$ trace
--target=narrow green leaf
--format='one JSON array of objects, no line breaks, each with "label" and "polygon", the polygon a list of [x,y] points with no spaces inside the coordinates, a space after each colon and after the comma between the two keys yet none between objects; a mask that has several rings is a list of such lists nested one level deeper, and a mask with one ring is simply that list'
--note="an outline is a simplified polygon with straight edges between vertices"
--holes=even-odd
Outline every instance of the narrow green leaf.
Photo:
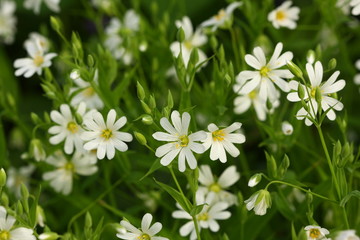
[{"label": "narrow green leaf", "polygon": [[148,176],[163,166],[162,164],[161,166],[160,159],[161,158],[157,158],[152,165],[146,174],[142,177],[141,177],[139,181],[141,181]]},{"label": "narrow green leaf", "polygon": [[340,205],[342,207],[344,207],[346,204],[351,198],[352,197],[356,197],[360,199],[360,192],[359,190],[355,190],[351,192],[347,195],[341,200]]}]

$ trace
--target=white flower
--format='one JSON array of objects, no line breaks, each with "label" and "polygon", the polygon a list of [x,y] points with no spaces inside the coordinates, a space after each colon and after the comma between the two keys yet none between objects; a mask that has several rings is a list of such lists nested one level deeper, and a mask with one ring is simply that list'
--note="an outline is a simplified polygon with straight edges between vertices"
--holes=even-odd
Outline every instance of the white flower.
[{"label": "white flower", "polygon": [[215,160],[219,159],[223,163],[227,162],[226,152],[228,152],[231,156],[235,158],[235,157],[239,156],[240,152],[234,145],[233,143],[240,144],[245,142],[245,136],[240,133],[231,133],[240,129],[242,124],[238,122],[235,122],[228,127],[223,129],[219,129],[216,125],[212,123],[208,125],[208,130],[211,132],[207,132],[207,139],[203,140],[203,144],[206,152],[211,146],[210,157],[211,160]]},{"label": "white flower", "polygon": [[25,43],[25,47],[30,57],[26,58],[22,58],[15,60],[14,65],[15,68],[19,68],[15,71],[15,76],[19,76],[24,75],[25,78],[29,78],[35,74],[36,73],[39,75],[43,74],[42,73],[42,69],[48,67],[50,67],[52,63],[50,60],[58,55],[55,53],[45,53],[41,45],[41,41],[26,41]]},{"label": "white flower", "polygon": [[266,120],[266,114],[269,113],[273,113],[274,109],[279,106],[280,103],[278,99],[279,99],[280,95],[279,91],[275,89],[275,95],[271,97],[273,98],[273,99],[271,103],[271,109],[268,109],[266,101],[261,97],[259,92],[260,88],[258,87],[250,92],[248,93],[239,93],[240,89],[242,88],[243,84],[239,81],[240,83],[234,85],[234,92],[239,94],[237,95],[240,95],[234,99],[234,106],[235,104],[234,112],[237,114],[241,114],[245,112],[252,106],[254,107],[257,117],[260,121],[262,121]]},{"label": "white flower", "polygon": [[249,179],[248,184],[249,187],[253,187],[257,185],[261,180],[262,178],[262,174],[256,173],[258,174],[255,174]]},{"label": "white flower", "polygon": [[131,142],[133,138],[131,134],[125,132],[117,131],[121,128],[126,124],[127,118],[124,116],[117,120],[116,119],[116,113],[114,109],[112,109],[108,112],[106,124],[103,117],[100,112],[95,112],[92,114],[92,118],[88,118],[84,120],[84,124],[88,130],[81,134],[81,138],[86,142],[83,146],[85,150],[97,150],[97,155],[98,159],[103,159],[106,155],[109,160],[115,157],[115,149],[123,152],[127,151],[128,147],[124,142]]},{"label": "white flower", "polygon": [[[206,195],[200,192],[196,192],[196,201],[197,205],[205,204],[201,212],[196,215],[196,219],[198,223],[199,231],[202,229],[209,229],[213,232],[218,232],[220,228],[219,224],[218,224],[217,220],[225,220],[231,217],[231,213],[228,211],[224,211],[230,206],[225,202],[213,202],[212,196]],[[197,239],[195,227],[193,220],[190,214],[185,211],[177,204],[177,207],[181,210],[177,210],[172,213],[172,217],[179,219],[185,219],[190,220],[185,224],[181,227],[179,231],[181,236],[184,237],[190,235],[190,240],[194,240]]]},{"label": "white flower", "polygon": [[277,8],[268,14],[268,20],[272,22],[273,26],[277,29],[280,27],[286,27],[290,29],[295,29],[297,24],[296,25],[296,21],[297,19],[298,21],[299,17],[300,8],[296,7],[289,7],[292,5],[292,1],[285,1]]},{"label": "white flower", "polygon": [[50,164],[56,167],[56,170],[44,173],[42,178],[46,181],[50,181],[50,185],[57,192],[67,195],[72,191],[73,179],[75,174],[86,176],[94,174],[98,169],[96,165],[97,160],[96,156],[92,153],[80,152],[76,152],[73,156],[71,161],[68,161],[61,151],[57,151],[52,155],[48,157],[45,161]]},{"label": "white flower", "polygon": [[360,240],[360,238],[356,235],[356,231],[354,230],[343,230],[345,231],[340,231],[336,237],[335,240]]},{"label": "white flower", "polygon": [[248,71],[248,70],[240,72],[236,79],[238,86],[237,88],[240,94],[249,94],[259,86],[259,97],[266,101],[268,98],[271,102],[275,102],[278,98],[278,94],[274,85],[274,82],[282,91],[287,92],[290,90],[288,84],[289,83],[283,79],[294,77],[289,70],[281,69],[277,69],[283,66],[289,61],[293,58],[293,54],[289,51],[284,53],[280,55],[283,47],[282,43],[278,43],[275,48],[274,52],[270,60],[267,63],[263,49],[259,47],[253,48],[254,55],[247,54],[245,57],[245,60],[247,64],[256,69],[255,71]]},{"label": "white flower", "polygon": [[237,201],[237,196],[225,190],[229,188],[229,187],[233,185],[239,180],[240,176],[239,171],[238,173],[235,166],[231,166],[224,170],[224,171],[216,181],[209,165],[201,165],[199,171],[199,178],[198,180],[201,184],[197,190],[203,192],[204,196],[206,194],[213,195],[214,201],[216,202],[220,201],[227,202],[229,206],[234,205]]},{"label": "white flower", "polygon": [[[360,74],[356,74],[354,78],[354,82],[356,85],[360,85]],[[360,59],[355,62],[355,66],[357,70],[360,70]]]},{"label": "white flower", "polygon": [[[187,67],[188,63],[189,62],[191,53],[195,47],[196,48],[198,48],[203,45],[207,42],[207,36],[202,33],[200,29],[196,30],[194,33],[193,28],[190,18],[186,16],[184,16],[182,20],[182,21],[177,20],[175,23],[177,27],[178,28],[182,28],[184,32],[185,37],[184,41],[180,43],[179,41],[174,42],[170,45],[170,49],[173,55],[173,56],[178,57],[181,49],[181,52],[185,67]],[[206,60],[207,57],[203,51],[199,49],[197,49],[198,53],[199,59],[196,65]]]},{"label": "white flower", "polygon": [[24,5],[25,8],[31,10],[33,10],[35,14],[39,14],[40,13],[41,3],[44,2],[47,7],[51,10],[55,12],[59,12],[60,11],[60,7],[59,6],[60,0],[25,0]]},{"label": "white flower", "polygon": [[34,138],[36,139],[32,139],[30,145],[30,154],[36,161],[40,161],[45,160],[46,156],[46,153],[43,147],[43,146],[42,142],[38,139]]},{"label": "white flower", "polygon": [[[305,124],[308,126],[312,125],[312,121],[308,120],[310,115],[314,119],[318,109],[318,104],[316,100],[316,94],[317,90],[321,99],[321,107],[324,112],[328,111],[325,115],[331,120],[335,120],[336,115],[334,110],[341,111],[344,107],[342,103],[338,100],[329,95],[337,92],[341,90],[345,87],[345,80],[340,80],[336,81],[340,73],[339,71],[334,72],[326,82],[322,84],[323,74],[323,68],[321,63],[318,60],[315,64],[315,68],[309,63],[306,64],[306,68],[309,78],[311,87],[306,87],[302,84],[296,81],[292,81],[289,83],[290,87],[293,91],[287,95],[287,100],[294,102],[301,101],[297,91],[299,86],[299,84],[303,88],[304,96],[303,100],[305,100],[310,112],[308,112],[302,107],[297,113],[297,119],[301,120],[305,118]],[[311,96],[309,98],[308,92]]]},{"label": "white flower", "polygon": [[160,232],[162,228],[162,224],[159,222],[155,222],[151,227],[151,224],[153,217],[150,213],[146,213],[143,217],[142,219],[141,226],[141,230],[140,230],[135,227],[130,223],[128,221],[122,220],[119,224],[127,230],[128,231],[119,231],[116,235],[118,238],[128,240],[169,240],[168,238],[156,236],[155,235]]},{"label": "white flower", "polygon": [[[79,74],[76,74],[77,70],[74,70],[70,75],[70,77],[74,82],[77,86],[70,89],[70,94],[71,94],[75,92],[79,92],[71,99],[71,105],[76,106],[82,102],[85,102],[87,107],[91,109],[102,109],[104,105],[100,97],[99,97],[90,83],[85,81],[81,78]],[[95,84],[98,84],[98,71],[96,70],[94,75],[94,79],[93,80]]]},{"label": "white flower", "polygon": [[212,31],[214,31],[219,27],[231,27],[230,25],[232,21],[232,14],[235,9],[242,5],[242,3],[240,2],[233,2],[224,10],[225,9],[221,9],[218,13],[218,14],[209,19],[205,21],[201,24],[201,27],[205,27],[212,26]]},{"label": "white flower", "polygon": [[282,131],[284,135],[291,135],[293,132],[293,127],[289,122],[285,121],[283,122],[282,123]]},{"label": "white flower", "polygon": [[304,228],[306,230],[307,238],[309,240],[313,240],[328,239],[324,236],[330,233],[329,232],[327,229],[317,226],[309,225]]},{"label": "white flower", "polygon": [[16,24],[17,20],[15,14],[14,16],[15,9],[16,11],[16,6],[15,2],[11,1],[1,1],[0,4],[0,40],[7,44],[11,44],[14,40],[14,36],[16,31]]},{"label": "white flower", "polygon": [[30,164],[31,165],[24,166],[17,169],[10,167],[7,172],[7,180],[6,185],[8,189],[9,190],[14,193],[17,197],[21,197],[21,184],[23,184],[27,187],[29,187],[30,177],[34,171],[35,170],[35,166]]},{"label": "white flower", "polygon": [[[51,120],[58,124],[49,128],[48,132],[54,136],[50,137],[49,142],[54,145],[56,145],[65,140],[64,149],[65,153],[70,154],[74,152],[74,146],[77,151],[83,151],[83,142],[79,135],[83,132],[83,130],[80,125],[76,122],[75,117],[72,113],[68,104],[62,104],[60,107],[60,112],[55,110],[51,111],[50,116]],[[86,103],[81,103],[78,107],[76,113],[82,117],[82,118],[86,118]]]},{"label": "white flower", "polygon": [[267,211],[268,210],[266,209],[271,207],[271,198],[270,193],[266,190],[260,190],[255,193],[248,199],[244,201],[246,205],[246,207],[249,211],[253,209],[256,215],[265,215]]},{"label": "white flower", "polygon": [[337,0],[336,5],[336,7],[340,8],[342,12],[346,15],[349,15],[350,11],[350,4],[349,0]]},{"label": "white flower", "polygon": [[178,163],[179,171],[184,172],[186,167],[185,160],[187,162],[191,169],[195,169],[197,166],[197,161],[192,151],[200,154],[204,152],[205,150],[204,146],[196,141],[200,141],[206,139],[206,134],[204,131],[200,131],[193,133],[189,135],[188,130],[191,118],[189,113],[185,112],[182,114],[182,118],[180,118],[180,113],[177,111],[173,111],[171,114],[172,126],[167,118],[163,117],[160,121],[161,126],[168,132],[157,132],[152,135],[156,140],[161,141],[167,141],[169,142],[157,148],[155,154],[157,157],[161,157],[160,163],[164,166],[169,165],[178,154]]},{"label": "white flower", "polygon": [[28,228],[22,227],[15,228],[13,227],[16,221],[16,220],[13,216],[7,215],[7,213],[6,209],[2,206],[0,206],[0,239],[9,240],[36,240],[36,238],[33,234],[33,230]]},{"label": "white flower", "polygon": [[353,7],[351,11],[352,14],[355,15],[359,15],[360,13],[360,0],[351,0],[350,2],[350,6]]},{"label": "white flower", "polygon": [[48,39],[44,36],[38,33],[34,32],[33,32],[29,34],[29,38],[26,40],[24,44],[26,45],[28,41],[29,42],[39,43],[38,47],[39,46],[43,52],[48,52],[48,51],[50,47],[50,43]]}]

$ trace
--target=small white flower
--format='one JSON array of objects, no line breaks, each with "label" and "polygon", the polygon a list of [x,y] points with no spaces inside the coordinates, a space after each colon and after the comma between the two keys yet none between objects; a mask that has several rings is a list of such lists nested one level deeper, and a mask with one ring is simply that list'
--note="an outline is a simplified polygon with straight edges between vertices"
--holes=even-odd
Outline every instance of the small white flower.
[{"label": "small white flower", "polygon": [[206,139],[206,134],[204,131],[200,131],[193,133],[189,135],[188,130],[191,118],[189,113],[184,112],[181,119],[179,111],[173,111],[171,114],[172,126],[167,118],[163,117],[160,121],[161,126],[168,132],[157,132],[152,135],[156,140],[161,141],[165,141],[170,142],[157,148],[155,154],[157,157],[161,157],[160,163],[164,166],[169,165],[177,155],[179,155],[178,162],[179,171],[184,172],[186,167],[185,160],[191,169],[195,169],[197,166],[197,161],[192,151],[200,154],[204,152],[205,150],[204,146],[196,141],[200,141]]},{"label": "small white flower", "polygon": [[[102,109],[104,105],[100,97],[99,97],[90,83],[85,81],[81,78],[79,74],[74,74],[78,71],[74,70],[70,75],[70,77],[74,82],[77,86],[70,89],[70,94],[79,91],[71,100],[71,105],[76,106],[82,102],[85,102],[87,107],[91,109]],[[98,84],[98,72],[96,69],[95,73],[94,78],[93,80],[95,84]]]},{"label": "small white flower", "polygon": [[253,209],[256,215],[265,215],[267,211],[268,210],[266,209],[271,207],[271,198],[270,193],[266,190],[260,190],[255,193],[248,199],[244,201],[246,205],[246,207],[249,211]]},{"label": "small white flower", "polygon": [[[196,197],[196,201],[197,205],[205,204],[201,212],[196,215],[196,219],[198,223],[199,231],[202,229],[209,229],[213,232],[218,232],[220,228],[219,224],[218,224],[217,220],[225,220],[231,217],[231,213],[228,211],[224,211],[230,206],[225,202],[221,202],[223,201],[217,202],[213,201],[212,196],[207,195],[205,196],[202,192],[197,192]],[[173,218],[181,219],[185,219],[190,220],[181,227],[179,231],[181,236],[184,237],[190,235],[190,240],[194,240],[197,239],[195,227],[193,220],[190,214],[183,210],[177,203],[177,207],[181,210],[177,210],[172,213]]]},{"label": "small white flower", "polygon": [[43,146],[42,142],[38,139],[33,139],[30,144],[30,154],[36,161],[40,161],[45,160],[46,157],[46,153],[43,147]]},{"label": "small white flower", "polygon": [[[173,55],[173,56],[178,57],[181,49],[181,52],[185,67],[187,67],[188,63],[190,59],[191,52],[192,52],[194,48],[198,48],[203,45],[207,42],[207,36],[202,33],[200,29],[196,30],[194,33],[193,28],[190,18],[186,16],[185,15],[181,21],[177,20],[175,23],[177,27],[178,28],[182,28],[184,32],[185,36],[185,40],[181,43],[177,41],[172,43],[170,46],[170,49]],[[198,51],[199,59],[197,63],[195,64],[198,64],[206,60],[206,58],[207,58],[205,54],[201,49],[197,49]]]},{"label": "small white flower", "polygon": [[127,230],[128,231],[119,231],[116,235],[118,238],[128,240],[169,240],[168,238],[157,236],[154,235],[158,234],[161,230],[163,225],[159,222],[155,222],[151,227],[151,224],[153,217],[150,213],[146,213],[143,217],[142,219],[141,226],[141,230],[136,228],[132,224],[127,221],[123,220],[119,224]]},{"label": "small white flower", "polygon": [[281,27],[286,27],[290,29],[295,29],[297,25],[296,22],[299,18],[299,16],[300,8],[296,7],[289,7],[292,5],[292,1],[285,1],[277,8],[271,12],[270,12],[268,16],[268,20],[272,22],[273,26],[277,29]]},{"label": "small white flower", "polygon": [[36,240],[36,238],[33,234],[33,230],[28,228],[22,227],[15,228],[13,227],[16,221],[16,220],[13,216],[7,215],[7,213],[6,209],[2,206],[0,206],[0,239],[9,240]]},{"label": "small white flower", "polygon": [[25,8],[31,10],[33,10],[35,14],[39,14],[40,13],[41,3],[44,2],[47,7],[51,10],[55,12],[59,12],[60,11],[60,7],[59,6],[60,0],[25,0],[24,5]]},{"label": "small white flower", "polygon": [[293,54],[289,51],[284,53],[280,55],[283,47],[282,43],[278,43],[275,48],[274,52],[270,60],[267,62],[263,51],[261,47],[256,47],[253,51],[254,55],[247,54],[245,57],[245,60],[247,64],[256,69],[255,71],[248,71],[248,70],[240,72],[236,79],[237,83],[235,86],[239,94],[249,94],[259,86],[259,97],[266,101],[268,98],[271,102],[275,102],[278,99],[279,95],[276,90],[274,83],[283,91],[288,93],[289,89],[288,82],[284,79],[292,78],[293,74],[289,70],[285,69],[278,69],[284,65],[293,58]]},{"label": "small white flower", "polygon": [[234,145],[233,143],[240,144],[245,142],[245,136],[240,133],[231,133],[240,129],[242,124],[238,122],[235,122],[228,127],[223,129],[219,129],[216,125],[212,123],[208,125],[208,130],[211,132],[207,132],[207,139],[203,140],[203,144],[206,152],[211,146],[210,157],[211,160],[215,160],[219,159],[223,163],[227,162],[226,152],[228,152],[231,156],[235,158],[235,157],[239,156],[240,152]]},{"label": "small white flower", "polygon": [[96,165],[97,160],[96,156],[92,153],[80,152],[76,152],[73,156],[71,161],[68,161],[61,151],[57,151],[52,155],[48,157],[45,161],[51,165],[55,166],[56,170],[44,173],[42,178],[46,181],[50,181],[50,185],[57,192],[67,195],[72,191],[73,179],[75,174],[86,176],[94,174],[98,169]]},{"label": "small white flower", "polygon": [[335,240],[360,240],[359,236],[356,235],[356,231],[354,230],[343,230],[345,231],[340,231],[336,237]]},{"label": "small white flower", "polygon": [[[64,149],[65,153],[70,154],[74,152],[74,146],[77,151],[83,151],[83,142],[79,135],[83,132],[83,130],[80,125],[76,122],[75,117],[72,113],[68,104],[62,104],[60,107],[60,112],[55,110],[51,111],[50,116],[51,120],[58,124],[49,128],[48,132],[54,136],[50,137],[49,142],[54,145],[56,145],[65,140]],[[86,118],[86,103],[81,103],[78,107],[76,113],[80,115],[81,117]]]},{"label": "small white flower", "polygon": [[359,15],[360,13],[360,0],[352,0],[350,1],[350,5],[352,8],[351,13],[354,15]]},{"label": "small white flower", "polygon": [[[290,89],[294,90],[287,95],[287,99],[292,102],[302,101],[301,100],[297,92],[299,85],[303,88],[304,96],[303,100],[306,101],[310,112],[308,112],[302,107],[297,113],[297,119],[301,120],[305,118],[305,124],[308,126],[312,125],[312,121],[308,120],[310,115],[314,119],[318,110],[318,104],[316,100],[316,92],[319,91],[321,98],[321,107],[324,112],[328,111],[325,115],[331,120],[335,120],[336,115],[334,110],[339,111],[343,109],[344,105],[338,100],[330,96],[330,94],[335,93],[341,90],[345,87],[345,80],[340,80],[336,81],[340,73],[339,71],[334,72],[326,82],[322,84],[323,74],[323,68],[321,62],[317,61],[315,64],[315,68],[309,63],[306,64],[306,68],[309,78],[311,87],[306,87],[298,82],[293,80],[289,83]],[[309,98],[308,92],[311,96]]]},{"label": "small white flower", "polygon": [[24,184],[27,188],[29,187],[30,177],[34,171],[35,170],[35,166],[30,164],[31,165],[24,166],[17,169],[10,167],[7,172],[7,180],[6,185],[8,189],[9,190],[14,193],[17,197],[21,197],[21,184]]},{"label": "small white flower", "polygon": [[109,160],[115,157],[115,149],[124,152],[128,150],[128,145],[124,142],[131,142],[133,138],[131,134],[124,132],[118,131],[127,123],[127,118],[124,116],[117,120],[115,119],[117,118],[115,110],[111,109],[108,113],[106,123],[105,122],[103,117],[100,112],[95,112],[92,114],[92,118],[88,118],[84,120],[84,124],[88,130],[81,134],[81,138],[86,142],[83,146],[85,150],[97,150],[97,155],[98,159],[103,159],[106,155]]},{"label": "small white flower", "polygon": [[257,185],[261,180],[262,178],[262,174],[257,173],[257,174],[254,175],[249,179],[248,184],[249,187],[253,187]]},{"label": "small white flower", "polygon": [[293,127],[289,122],[285,121],[283,123],[282,121],[282,126],[281,126],[283,134],[286,135],[291,135],[293,132]]},{"label": "small white flower", "polygon": [[330,233],[329,232],[327,229],[319,227],[319,226],[308,225],[303,229],[306,230],[307,238],[309,240],[323,240],[328,239],[324,236]]},{"label": "small white flower", "polygon": [[231,27],[230,25],[232,21],[232,14],[235,9],[242,5],[242,3],[240,2],[233,2],[224,10],[225,9],[221,9],[218,13],[218,14],[209,19],[205,21],[199,26],[204,27],[212,26],[212,31],[216,31],[217,28],[226,27]]},{"label": "small white flower", "polygon": [[14,40],[14,36],[16,31],[16,24],[17,20],[15,14],[14,16],[15,9],[16,11],[16,6],[15,2],[11,1],[1,1],[0,4],[0,40],[7,44],[11,44]]},{"label": "small white flower", "polygon": [[229,206],[234,205],[237,201],[237,196],[225,190],[229,188],[229,187],[233,185],[239,180],[240,176],[239,171],[238,173],[235,166],[231,166],[224,170],[224,171],[216,181],[212,173],[211,169],[209,165],[201,165],[199,171],[199,178],[198,180],[201,184],[197,190],[201,192],[205,195],[206,194],[213,195],[214,201],[216,202],[220,201],[227,202]]},{"label": "small white flower", "polygon": [[[360,85],[360,74],[358,74],[360,73],[356,74],[354,78],[354,82],[356,85]],[[360,59],[355,62],[355,66],[357,70],[360,70]]]},{"label": "small white flower", "polygon": [[26,41],[25,43],[25,47],[30,57],[26,58],[22,58],[15,60],[14,65],[15,68],[19,68],[15,71],[15,76],[19,76],[24,75],[25,78],[29,78],[35,74],[36,73],[39,75],[43,74],[42,73],[42,69],[48,67],[50,67],[52,63],[50,60],[58,55],[55,53],[45,53],[41,45],[41,41]]},{"label": "small white flower", "polygon": [[29,42],[39,43],[38,47],[39,46],[44,53],[48,52],[50,47],[50,43],[48,39],[44,36],[36,32],[33,32],[29,34],[29,38],[26,40],[24,44],[26,45]]}]

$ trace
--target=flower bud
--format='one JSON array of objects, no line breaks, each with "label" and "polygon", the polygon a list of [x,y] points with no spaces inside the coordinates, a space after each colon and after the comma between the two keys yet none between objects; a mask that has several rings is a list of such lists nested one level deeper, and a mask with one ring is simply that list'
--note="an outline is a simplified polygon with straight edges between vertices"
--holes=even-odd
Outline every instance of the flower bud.
[{"label": "flower bud", "polygon": [[42,143],[38,138],[37,140],[36,138],[32,140],[30,144],[30,156],[32,156],[36,161],[40,161],[45,160],[46,156],[46,153],[43,147]]},{"label": "flower bud", "polygon": [[213,34],[210,39],[210,45],[214,51],[215,49],[216,51],[218,44],[218,42],[215,36]]},{"label": "flower bud", "polygon": [[185,38],[185,34],[183,29],[181,26],[178,30],[177,35],[177,39],[179,42],[183,42]]},{"label": "flower bud", "polygon": [[45,225],[45,216],[43,208],[38,205],[37,204],[36,211],[36,220],[37,224],[41,227],[44,227]]},{"label": "flower bud", "polygon": [[89,212],[86,212],[85,219],[85,228],[89,229],[90,228],[92,227],[92,218]]},{"label": "flower bud", "polygon": [[31,118],[34,124],[36,124],[36,125],[41,123],[41,120],[36,113],[32,112],[31,114]]},{"label": "flower bud", "polygon": [[293,132],[293,127],[289,122],[285,121],[283,122],[282,123],[282,131],[284,135],[291,135]]},{"label": "flower bud", "polygon": [[90,53],[87,57],[87,62],[89,67],[93,67],[95,63],[95,61],[92,55]]},{"label": "flower bud", "polygon": [[134,135],[138,142],[142,145],[146,145],[147,143],[147,141],[144,135],[138,132],[134,131]]},{"label": "flower bud", "polygon": [[319,106],[319,110],[321,108],[320,105],[321,107],[322,95],[321,91],[319,87],[317,87],[315,91],[315,99]]},{"label": "flower bud", "polygon": [[151,114],[152,112],[152,111],[148,105],[148,103],[147,105],[144,101],[140,100],[143,110],[148,114]]},{"label": "flower bud", "polygon": [[313,50],[309,50],[307,53],[306,58],[308,63],[312,64],[315,62],[316,54],[315,56],[315,51]]},{"label": "flower bud", "polygon": [[303,75],[302,71],[296,64],[291,61],[287,61],[287,66],[291,73],[295,75],[296,77],[301,78],[303,77]]},{"label": "flower bud", "polygon": [[337,62],[335,58],[332,58],[328,63],[328,70],[332,70],[335,69],[336,65],[337,67]]},{"label": "flower bud", "polygon": [[53,232],[47,232],[40,234],[38,237],[39,240],[55,240],[59,238],[59,235],[57,233]]},{"label": "flower bud", "polygon": [[5,186],[6,184],[7,177],[6,174],[5,170],[2,168],[0,170],[0,188]]},{"label": "flower bud", "polygon": [[141,99],[142,101],[144,100],[146,95],[145,94],[144,88],[142,86],[138,81],[137,84],[137,95],[140,101]]},{"label": "flower bud", "polygon": [[156,108],[156,103],[155,99],[153,95],[150,95],[149,100],[149,106],[151,110],[152,108],[152,110]]},{"label": "flower bud", "polygon": [[153,118],[149,115],[144,115],[142,118],[142,122],[146,125],[152,125],[153,123]]},{"label": "flower bud", "polygon": [[270,193],[266,190],[260,190],[252,195],[248,200],[245,200],[246,207],[250,212],[250,210],[254,209],[255,214],[261,216],[266,214],[267,210],[267,208],[270,208],[271,206],[271,198]]},{"label": "flower bud", "polygon": [[249,179],[248,184],[249,187],[253,187],[257,185],[261,180],[262,178],[262,174],[258,173],[254,175]]},{"label": "flower bud", "polygon": [[305,95],[304,89],[302,85],[299,83],[298,86],[298,90],[297,88],[298,95],[300,99],[304,99]]},{"label": "flower bud", "polygon": [[145,52],[146,51],[148,47],[148,43],[147,42],[143,40],[140,44],[139,46],[139,50],[142,52]]},{"label": "flower bud", "polygon": [[60,19],[57,17],[51,16],[50,18],[50,22],[51,26],[56,32],[60,33],[61,31],[62,25]]}]

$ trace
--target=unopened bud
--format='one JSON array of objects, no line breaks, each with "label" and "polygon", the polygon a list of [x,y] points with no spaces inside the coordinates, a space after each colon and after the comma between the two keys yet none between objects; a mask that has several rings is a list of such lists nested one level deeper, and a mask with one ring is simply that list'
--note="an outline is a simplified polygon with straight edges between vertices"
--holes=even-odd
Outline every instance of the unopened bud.
[{"label": "unopened bud", "polygon": [[152,108],[152,110],[156,108],[156,103],[155,99],[153,95],[150,95],[149,100],[149,106],[151,110]]},{"label": "unopened bud", "polygon": [[296,77],[301,78],[303,77],[303,74],[301,70],[296,64],[291,61],[287,61],[287,66],[291,73],[295,75]]},{"label": "unopened bud", "polygon": [[147,141],[144,135],[138,132],[134,131],[134,135],[138,142],[142,145],[146,145],[147,143]]},{"label": "unopened bud", "polygon": [[142,122],[146,125],[152,125],[153,123],[153,118],[149,115],[144,115],[142,118]]},{"label": "unopened bud", "polygon": [[30,150],[29,150],[31,157],[33,157],[36,161],[40,161],[45,160],[46,156],[46,153],[43,147],[42,143],[39,139],[35,138],[34,140],[33,138],[30,144]]},{"label": "unopened bud", "polygon": [[86,212],[85,219],[85,228],[89,229],[90,228],[92,227],[92,218],[89,212]]},{"label": "unopened bud", "polygon": [[322,95],[321,90],[318,86],[315,91],[315,99],[319,106],[320,109],[322,99]]},{"label": "unopened bud", "polygon": [[297,88],[298,95],[300,99],[304,99],[305,95],[305,92],[303,87],[299,82],[298,84],[298,90]]},{"label": "unopened bud", "polygon": [[213,34],[210,39],[210,45],[214,51],[215,50],[216,50],[218,46],[218,42],[215,36]]},{"label": "unopened bud", "polygon": [[258,173],[254,175],[249,179],[248,184],[249,187],[253,187],[257,185],[261,180],[262,178],[262,174]]},{"label": "unopened bud", "polygon": [[31,114],[31,118],[34,124],[36,124],[36,125],[41,123],[41,119],[39,117],[36,113],[32,112]]},{"label": "unopened bud", "polygon": [[309,50],[307,53],[306,58],[308,63],[312,64],[315,62],[316,54],[315,56],[315,51],[313,50]]},{"label": "unopened bud", "polygon": [[57,17],[51,16],[50,19],[51,26],[55,31],[59,33],[60,31],[61,33],[61,27],[62,25],[60,19]]},{"label": "unopened bud", "polygon": [[177,39],[179,42],[183,42],[185,38],[185,34],[183,29],[181,26],[178,30],[177,35]]},{"label": "unopened bud", "polygon": [[55,240],[59,238],[59,235],[57,233],[53,232],[47,232],[40,234],[38,237],[39,240]]},{"label": "unopened bud", "polygon": [[2,168],[0,170],[0,188],[5,186],[6,184],[7,177],[6,174],[5,170]]},{"label": "unopened bud", "polygon": [[152,111],[148,105],[149,104],[147,104],[143,101],[141,99],[140,103],[141,102],[142,107],[145,112],[145,113],[150,114],[152,113]]},{"label": "unopened bud", "polygon": [[282,123],[282,131],[284,135],[291,135],[293,132],[293,127],[289,122],[285,121],[283,122]]},{"label": "unopened bud", "polygon": [[92,55],[89,54],[87,57],[87,62],[89,67],[93,67],[95,63],[95,61]]},{"label": "unopened bud", "polygon": [[332,70],[333,69],[337,66],[337,62],[335,58],[332,58],[328,63],[328,70]]},{"label": "unopened bud", "polygon": [[142,86],[138,81],[137,84],[137,95],[140,101],[141,99],[142,101],[144,100],[146,95],[145,94],[144,88]]}]

